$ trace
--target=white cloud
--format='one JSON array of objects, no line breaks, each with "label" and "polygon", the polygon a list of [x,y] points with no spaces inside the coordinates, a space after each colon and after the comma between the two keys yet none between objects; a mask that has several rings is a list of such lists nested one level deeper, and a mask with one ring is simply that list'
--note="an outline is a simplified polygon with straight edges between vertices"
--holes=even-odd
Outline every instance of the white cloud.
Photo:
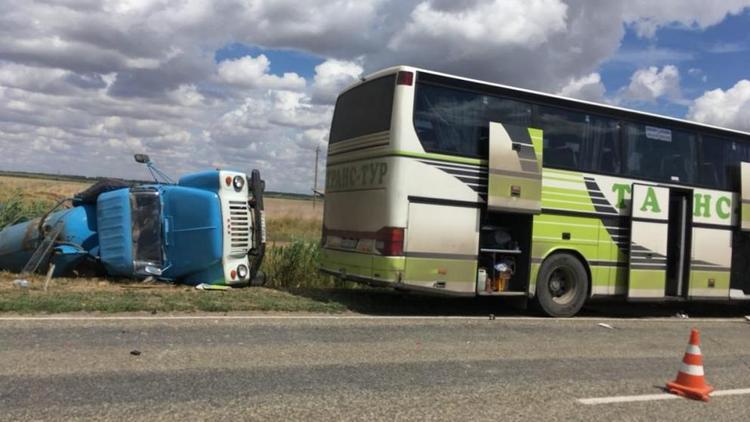
[{"label": "white cloud", "polygon": [[689,119],[705,123],[747,131],[750,131],[750,80],[741,80],[732,87],[726,90],[718,89],[708,91],[694,101],[690,107],[687,116]]},{"label": "white cloud", "polygon": [[[125,159],[133,152],[149,152],[173,175],[220,165],[247,170],[258,166],[266,175],[270,189],[309,191],[310,162],[315,146],[325,144],[335,95],[361,75],[389,65],[405,64],[593,100],[606,94],[597,69],[617,52],[628,24],[647,37],[666,25],[698,30],[712,26],[747,3],[734,0],[713,3],[694,0],[587,2],[580,0],[309,0],[302,5],[298,0],[216,1],[187,0],[69,1],[19,2],[0,0],[0,129],[0,168],[144,178],[143,170]],[[306,53],[323,61],[315,68],[286,74],[274,73],[266,55],[255,55],[215,63],[215,51],[232,43]],[[636,98],[671,97],[678,91],[669,82],[670,71],[661,68],[632,83]],[[687,53],[655,47],[645,55],[627,51],[620,59],[638,63],[639,67],[673,64],[691,57]]]},{"label": "white cloud", "polygon": [[445,6],[445,2],[425,1],[417,5],[411,13],[410,19],[403,31],[397,33],[390,43],[391,49],[397,49],[417,38],[428,38],[449,39],[462,43],[484,43],[492,45],[522,45],[533,48],[547,41],[550,36],[566,29],[567,5],[559,0],[493,0],[495,1],[476,2],[470,7],[463,8],[456,5]]},{"label": "white cloud", "polygon": [[229,84],[247,88],[277,89],[298,90],[304,89],[306,83],[304,79],[297,74],[292,72],[285,73],[280,77],[276,75],[269,74],[270,66],[270,62],[266,56],[262,54],[256,57],[247,56],[231,60],[226,60],[220,63],[217,70],[218,74],[220,80]]},{"label": "white cloud", "polygon": [[741,12],[750,5],[750,0],[728,0],[716,1],[694,0],[630,0],[625,3],[625,21],[633,25],[639,36],[644,37],[653,37],[660,27],[671,25],[693,28],[704,29],[720,22],[728,15],[735,15]]},{"label": "white cloud", "polygon": [[606,89],[601,80],[601,74],[594,72],[577,79],[573,79],[558,92],[558,95],[590,101],[599,102],[605,101],[605,95]]},{"label": "white cloud", "polygon": [[622,93],[622,97],[627,100],[652,102],[663,97],[672,100],[677,100],[681,99],[680,78],[679,69],[673,65],[666,65],[660,69],[654,66],[642,69],[638,69],[631,77],[629,85]]},{"label": "white cloud", "polygon": [[362,75],[363,69],[361,65],[355,62],[332,59],[328,59],[315,67],[315,71],[313,92],[314,98],[317,102],[328,103],[332,103],[340,91],[350,84],[356,81]]}]

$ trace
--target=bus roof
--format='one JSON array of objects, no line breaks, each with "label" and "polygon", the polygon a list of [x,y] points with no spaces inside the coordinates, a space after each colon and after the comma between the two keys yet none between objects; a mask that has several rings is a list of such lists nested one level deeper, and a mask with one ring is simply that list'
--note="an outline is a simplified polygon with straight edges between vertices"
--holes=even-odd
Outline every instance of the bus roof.
[{"label": "bus roof", "polygon": [[352,84],[345,89],[343,93],[369,80],[382,76],[395,73],[399,71],[404,71],[421,72],[453,79],[494,87],[527,95],[528,96],[536,97],[541,100],[546,99],[562,103],[568,103],[569,106],[582,105],[588,108],[600,109],[602,112],[611,111],[632,115],[634,118],[639,116],[654,119],[670,121],[683,125],[691,126],[738,135],[745,137],[750,137],[750,132],[741,131],[693,121],[631,109],[556,95],[542,92],[459,76],[410,66],[400,65],[386,68],[380,70],[372,73],[364,77],[359,81]]}]

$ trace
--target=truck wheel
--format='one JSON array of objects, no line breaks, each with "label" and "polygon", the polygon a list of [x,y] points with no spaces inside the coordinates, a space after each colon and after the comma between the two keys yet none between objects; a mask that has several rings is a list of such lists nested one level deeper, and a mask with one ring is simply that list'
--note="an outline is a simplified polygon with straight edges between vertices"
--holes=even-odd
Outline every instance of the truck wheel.
[{"label": "truck wheel", "polygon": [[262,271],[258,271],[253,279],[250,280],[249,285],[250,286],[254,287],[258,287],[265,286],[267,279],[266,274]]},{"label": "truck wheel", "polygon": [[547,315],[553,317],[570,317],[578,313],[583,306],[588,294],[588,278],[586,270],[580,260],[570,254],[560,253],[547,258],[543,263],[538,274],[536,286],[536,301],[539,307]]}]

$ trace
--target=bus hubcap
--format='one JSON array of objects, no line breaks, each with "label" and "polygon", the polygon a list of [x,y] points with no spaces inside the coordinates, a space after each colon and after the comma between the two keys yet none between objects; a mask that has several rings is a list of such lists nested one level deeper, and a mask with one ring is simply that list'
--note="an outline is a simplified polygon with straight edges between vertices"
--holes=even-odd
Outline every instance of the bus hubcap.
[{"label": "bus hubcap", "polygon": [[560,303],[565,303],[569,302],[573,295],[575,288],[574,283],[572,283],[572,278],[566,270],[559,268],[552,272],[549,280],[548,287],[550,293],[554,301]]}]

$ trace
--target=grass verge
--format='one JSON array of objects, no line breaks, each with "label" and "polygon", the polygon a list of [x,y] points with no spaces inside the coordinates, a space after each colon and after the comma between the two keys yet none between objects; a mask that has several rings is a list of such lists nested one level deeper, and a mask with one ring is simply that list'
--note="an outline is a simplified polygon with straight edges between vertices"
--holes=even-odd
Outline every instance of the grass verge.
[{"label": "grass verge", "polygon": [[0,312],[8,312],[24,314],[33,313],[99,312],[105,313],[128,312],[235,312],[242,311],[339,313],[347,310],[346,305],[320,297],[300,295],[274,289],[262,288],[233,289],[228,291],[202,291],[186,286],[177,286],[165,284],[145,284],[137,282],[116,282],[94,279],[56,279],[51,282],[48,291],[43,290],[44,280],[39,277],[29,277],[30,285],[27,289],[12,285],[16,275],[6,273],[0,275]]}]

